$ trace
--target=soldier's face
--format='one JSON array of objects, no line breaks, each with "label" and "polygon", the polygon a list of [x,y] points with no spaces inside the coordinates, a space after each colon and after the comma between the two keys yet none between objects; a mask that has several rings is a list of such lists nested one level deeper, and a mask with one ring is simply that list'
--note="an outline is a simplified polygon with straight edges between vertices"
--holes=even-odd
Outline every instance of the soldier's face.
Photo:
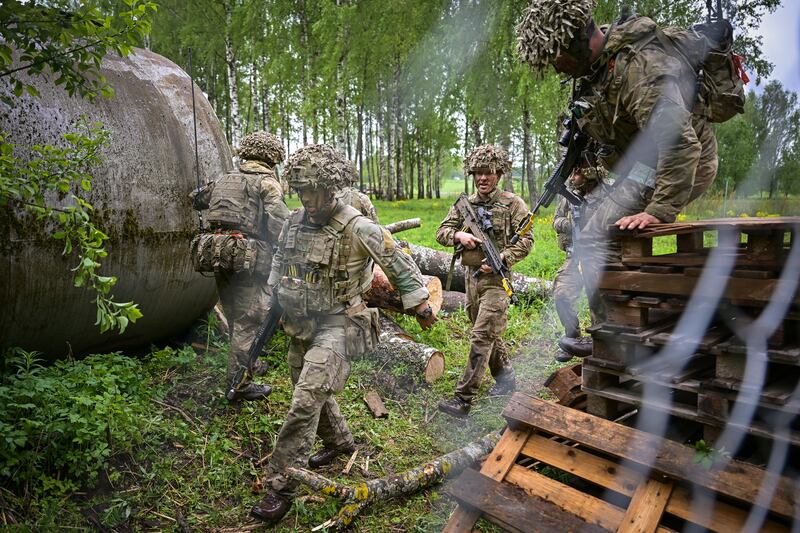
[{"label": "soldier's face", "polygon": [[474,176],[475,184],[478,191],[483,195],[487,195],[493,191],[496,187],[499,179],[499,175],[487,169],[480,169],[475,171]]},{"label": "soldier's face", "polygon": [[566,74],[573,77],[580,77],[584,75],[587,67],[571,54],[563,52],[557,55],[553,65],[557,73]]},{"label": "soldier's face", "polygon": [[332,213],[335,202],[334,196],[331,192],[321,188],[312,188],[310,187],[298,190],[298,195],[303,206],[310,221],[315,224],[322,224],[326,223]]}]

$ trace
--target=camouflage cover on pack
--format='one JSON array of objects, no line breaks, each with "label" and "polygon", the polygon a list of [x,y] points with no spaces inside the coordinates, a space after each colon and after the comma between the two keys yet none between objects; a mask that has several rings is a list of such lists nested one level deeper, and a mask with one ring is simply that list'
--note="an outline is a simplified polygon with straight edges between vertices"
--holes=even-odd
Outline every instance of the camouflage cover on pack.
[{"label": "camouflage cover on pack", "polygon": [[282,162],[285,158],[285,152],[280,138],[273,134],[265,132],[255,132],[245,136],[241,142],[238,154],[242,159],[249,160],[260,160],[272,164],[276,164]]},{"label": "camouflage cover on pack", "polygon": [[356,174],[355,165],[329,145],[321,144],[306,146],[294,152],[286,162],[286,176],[290,187],[296,190],[309,187],[319,187],[331,190],[339,190],[351,184],[355,178]]},{"label": "camouflage cover on pack", "polygon": [[584,28],[596,5],[595,0],[535,0],[523,13],[522,19],[516,27],[517,41],[517,52],[522,61],[527,62],[533,70],[541,73],[552,63],[560,52],[568,48],[573,38]]},{"label": "camouflage cover on pack", "polygon": [[507,151],[501,147],[489,144],[485,144],[477,147],[464,159],[464,172],[466,176],[473,173],[479,169],[488,169],[493,173],[500,175],[509,173],[511,170],[511,163]]}]

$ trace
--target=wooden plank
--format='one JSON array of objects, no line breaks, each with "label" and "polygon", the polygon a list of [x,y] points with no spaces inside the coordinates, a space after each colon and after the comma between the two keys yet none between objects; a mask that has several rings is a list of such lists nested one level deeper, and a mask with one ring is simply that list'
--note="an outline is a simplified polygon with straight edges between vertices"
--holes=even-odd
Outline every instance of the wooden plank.
[{"label": "wooden plank", "polygon": [[[643,478],[641,474],[616,462],[581,449],[556,442],[543,436],[534,434],[528,440],[521,452],[526,456],[537,460],[630,498]],[[676,485],[666,505],[666,512],[683,519],[720,533],[740,531],[743,527],[748,515],[747,511],[719,501],[713,502],[711,513],[697,516],[693,515],[692,505],[700,496],[696,494],[691,494],[687,488]],[[776,533],[789,531],[786,526],[770,521],[763,525],[762,532]]]},{"label": "wooden plank", "polygon": [[[607,272],[602,275],[599,284],[599,289],[615,289],[624,287],[626,291],[656,293],[674,295],[691,295],[695,289],[698,278],[681,274],[652,274],[635,271],[621,272]],[[769,303],[779,280],[771,279],[767,280],[735,278],[729,278],[724,294],[725,298],[764,304]],[[794,294],[793,303],[800,304],[800,295]]]},{"label": "wooden plank", "polygon": [[490,479],[468,468],[460,476],[448,489],[449,493],[461,502],[482,509],[486,518],[509,531],[525,533],[535,532],[603,532],[607,530],[595,525],[586,523],[575,515],[565,512],[551,503],[528,496],[523,489]]},{"label": "wooden plank", "polygon": [[364,396],[364,400],[371,412],[374,418],[388,418],[389,413],[379,395],[376,391],[370,391]]},{"label": "wooden plank", "polygon": [[615,462],[574,447],[564,445],[542,436],[533,434],[521,452],[527,456],[606,488],[627,496],[631,496],[636,488],[642,480],[642,475],[634,470],[620,465]]},{"label": "wooden plank", "polygon": [[665,482],[651,478],[637,488],[633,496],[617,533],[650,533],[656,531],[667,503],[673,491],[674,481],[670,480]]},{"label": "wooden plank", "polygon": [[[664,510],[668,513],[716,532],[725,533],[742,530],[749,514],[747,510],[733,506],[727,503],[718,501],[711,502],[709,494],[699,494],[697,490],[693,493],[682,487],[676,487]],[[759,531],[763,533],[788,533],[789,528],[781,524],[769,520],[764,523]],[[710,511],[695,515],[693,507],[696,503],[699,510]]]},{"label": "wooden plank", "polygon": [[527,494],[554,504],[565,512],[573,514],[586,522],[600,527],[606,530],[615,531],[620,525],[625,514],[623,510],[616,506],[538,473],[519,466],[514,466],[508,474],[506,481],[523,489]]},{"label": "wooden plank", "polygon": [[768,483],[775,486],[775,493],[769,508],[780,515],[791,517],[794,513],[794,491],[790,480],[746,463],[732,460],[722,469],[699,469],[694,462],[695,451],[689,447],[571,409],[541,400],[533,396],[517,392],[512,397],[502,413],[511,425],[539,428],[549,433],[582,443],[591,448],[615,455],[623,459],[650,466],[657,472],[674,478],[687,480],[744,502],[755,502],[761,485]]},{"label": "wooden plank", "polygon": [[[507,428],[495,447],[483,463],[480,473],[484,476],[496,481],[501,481],[514,463],[521,450],[531,433],[529,429],[517,429]],[[481,510],[459,504],[454,510],[441,533],[470,533],[475,523],[481,515]]]}]

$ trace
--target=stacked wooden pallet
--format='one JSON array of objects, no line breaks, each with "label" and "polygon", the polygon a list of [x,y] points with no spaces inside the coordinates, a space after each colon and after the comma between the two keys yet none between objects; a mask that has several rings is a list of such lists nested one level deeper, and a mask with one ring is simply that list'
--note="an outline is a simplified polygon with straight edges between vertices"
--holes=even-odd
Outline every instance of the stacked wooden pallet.
[{"label": "stacked wooden pallet", "polygon": [[[522,393],[515,393],[503,413],[510,427],[484,462],[480,471],[468,470],[447,490],[460,502],[443,531],[447,533],[471,532],[477,519],[483,517],[509,531],[529,532],[606,531],[664,532],[696,529],[722,532],[756,530],[773,532],[788,531],[795,512],[796,494],[791,480],[738,461],[718,462],[707,468],[695,462],[696,452],[693,448]],[[759,502],[761,494],[769,495]]]},{"label": "stacked wooden pallet", "polygon": [[[645,404],[702,424],[709,440],[733,423],[728,416],[736,401],[749,403],[754,413],[751,421],[740,428],[759,438],[787,440],[800,446],[800,422],[794,394],[800,382],[800,294],[797,290],[800,260],[800,217],[709,220],[689,223],[656,225],[636,234],[622,234],[622,263],[608,265],[598,288],[607,310],[607,321],[590,329],[594,340],[594,354],[583,361],[582,386],[587,395],[587,411],[605,418],[613,418],[621,406]],[[672,239],[674,249],[670,253],[655,255],[659,239]],[[658,394],[644,394],[645,388]],[[777,425],[789,431],[777,431]]]}]

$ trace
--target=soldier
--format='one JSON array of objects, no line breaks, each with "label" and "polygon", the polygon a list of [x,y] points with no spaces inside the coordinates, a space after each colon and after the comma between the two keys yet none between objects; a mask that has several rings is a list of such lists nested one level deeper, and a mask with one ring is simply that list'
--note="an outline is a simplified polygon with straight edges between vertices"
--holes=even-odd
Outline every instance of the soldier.
[{"label": "soldier", "polygon": [[[556,207],[553,220],[553,227],[556,232],[559,248],[566,253],[565,260],[555,276],[553,287],[553,295],[557,314],[565,332],[565,338],[575,339],[575,345],[571,347],[575,353],[566,352],[563,348],[554,358],[560,362],[567,362],[575,356],[582,357],[590,355],[592,349],[591,338],[582,336],[576,306],[577,301],[583,289],[583,281],[577,259],[573,252],[573,239],[590,213],[591,206],[585,203],[580,206],[574,206],[562,195]],[[598,183],[597,169],[589,168],[575,173],[570,177],[570,183],[574,191],[589,202]],[[565,339],[560,339],[559,346],[566,343]]]},{"label": "soldier", "polygon": [[368,195],[361,192],[355,187],[355,180],[357,176],[355,167],[353,165],[352,183],[349,183],[336,195],[344,204],[349,205],[357,209],[360,213],[368,218],[376,224],[380,224],[377,212]]},{"label": "soldier", "polygon": [[[466,417],[482,380],[487,362],[495,383],[489,390],[489,395],[503,395],[515,390],[515,373],[509,361],[505,345],[501,337],[506,328],[509,299],[502,285],[500,276],[496,275],[486,263],[478,238],[462,229],[464,221],[458,210],[453,206],[437,231],[436,239],[442,246],[462,246],[461,262],[466,268],[465,278],[467,299],[466,310],[473,325],[470,337],[471,345],[468,362],[457,385],[454,397],[439,403],[439,410],[458,417]],[[511,246],[510,239],[529,211],[523,200],[512,193],[497,189],[497,183],[502,175],[511,171],[511,164],[507,152],[502,148],[491,145],[483,145],[474,149],[464,161],[464,174],[473,176],[477,192],[469,197],[469,202],[477,208],[482,207],[491,213],[494,243],[509,268],[527,256],[533,243],[531,236],[523,237]]]},{"label": "soldier", "polygon": [[[577,79],[577,101],[581,108],[580,128],[604,148],[603,164],[617,176],[613,190],[586,224],[576,244],[594,323],[605,321],[605,311],[596,291],[602,264],[619,260],[621,251],[619,239],[609,239],[608,226],[613,224],[622,229],[644,228],[650,224],[673,221],[684,206],[707,189],[715,178],[717,167],[716,139],[697,101],[697,75],[690,65],[667,52],[651,18],[635,16],[622,17],[603,33],[591,17],[595,0],[536,0],[525,12],[517,30],[519,56],[540,72],[552,64],[556,71]],[[540,31],[541,24],[546,24],[549,31]]]},{"label": "soldier", "polygon": [[[271,391],[270,386],[253,383],[248,354],[260,325],[268,313],[270,297],[266,283],[272,264],[273,249],[289,212],[284,202],[282,188],[273,168],[286,157],[281,141],[276,135],[264,132],[254,132],[242,138],[239,155],[243,161],[237,171],[230,172],[195,197],[195,208],[208,208],[206,218],[210,232],[200,236],[196,250],[196,265],[204,260],[214,263],[208,270],[214,271],[219,297],[230,329],[230,345],[225,386],[226,390],[241,367],[246,368],[243,380],[237,388],[234,400],[258,400],[266,397]],[[201,197],[211,194],[207,204],[203,205]]]},{"label": "soldier", "polygon": [[[296,151],[287,162],[288,183],[298,194],[303,207],[294,211],[284,225],[269,281],[284,311],[283,327],[291,339],[288,358],[294,388],[291,406],[280,432],[267,471],[267,493],[250,513],[257,518],[274,524],[289,511],[298,484],[285,473],[287,467],[317,467],[331,462],[338,454],[353,452],[355,442],[332,394],[342,390],[350,371],[350,359],[371,349],[378,342],[378,311],[366,307],[361,295],[372,283],[372,260],[381,267],[401,293],[404,307],[415,310],[420,325],[428,328],[435,320],[419,270],[409,256],[402,251],[386,231],[350,206],[339,201],[335,194],[350,177],[346,161],[327,145],[311,145]],[[309,458],[317,433],[323,442],[323,450]]]}]

